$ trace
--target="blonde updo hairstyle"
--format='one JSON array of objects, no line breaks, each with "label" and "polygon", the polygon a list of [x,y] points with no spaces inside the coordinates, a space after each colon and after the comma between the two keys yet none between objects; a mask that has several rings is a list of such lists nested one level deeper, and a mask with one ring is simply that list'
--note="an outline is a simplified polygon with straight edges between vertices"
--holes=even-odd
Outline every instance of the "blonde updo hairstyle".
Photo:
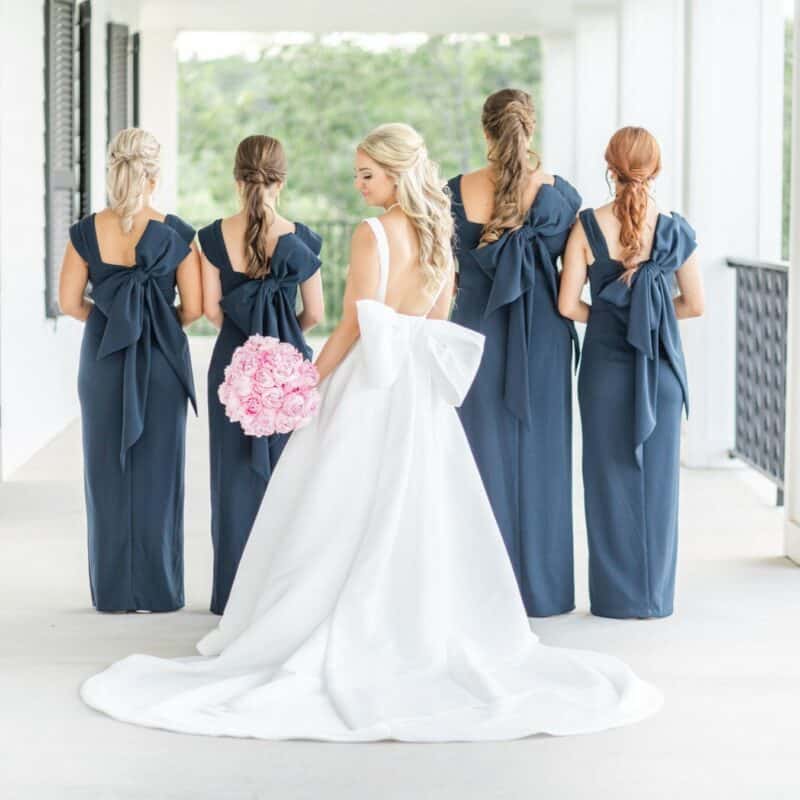
[{"label": "blonde updo hairstyle", "polygon": [[358,149],[379,164],[396,183],[396,197],[400,207],[412,223],[418,238],[420,264],[424,274],[424,285],[429,294],[437,293],[454,267],[451,247],[453,228],[449,196],[442,187],[437,164],[429,158],[423,138],[413,127],[402,123],[387,123],[377,127],[358,145]]},{"label": "blonde updo hairstyle", "polygon": [[276,216],[266,200],[272,199],[286,179],[288,166],[284,148],[279,140],[265,135],[251,135],[242,140],[237,147],[233,173],[235,179],[241,187],[243,203],[247,218],[245,233],[246,255],[246,274],[252,278],[264,278],[269,272],[268,231]]},{"label": "blonde updo hairstyle", "polygon": [[643,237],[646,224],[650,183],[661,171],[660,147],[654,136],[644,128],[629,126],[620,129],[611,138],[605,152],[605,159],[616,180],[616,191],[612,207],[614,215],[620,223],[621,260],[625,269],[622,278],[629,284],[638,267],[644,246]]},{"label": "blonde updo hairstyle", "polygon": [[489,96],[484,103],[481,119],[482,126],[489,142],[488,160],[495,174],[494,206],[491,219],[484,225],[479,247],[497,241],[507,230],[515,230],[523,225],[528,209],[525,202],[529,178],[540,166],[539,156],[530,148],[536,122],[534,105],[531,96],[526,92],[516,89],[502,89]]},{"label": "blonde updo hairstyle", "polygon": [[118,132],[109,145],[107,159],[106,188],[110,207],[120,218],[120,223],[123,233],[129,233],[132,229],[134,216],[144,207],[146,197],[159,177],[160,169],[160,144],[152,134],[145,130],[137,128],[127,128]]}]

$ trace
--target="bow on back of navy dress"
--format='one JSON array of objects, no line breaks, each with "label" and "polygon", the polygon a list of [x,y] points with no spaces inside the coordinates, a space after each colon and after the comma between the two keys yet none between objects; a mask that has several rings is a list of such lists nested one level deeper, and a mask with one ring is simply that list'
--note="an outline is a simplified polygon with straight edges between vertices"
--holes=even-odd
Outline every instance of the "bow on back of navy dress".
[{"label": "bow on back of navy dress", "polygon": [[675,275],[696,247],[694,230],[680,214],[658,214],[650,258],[639,266],[630,286],[620,279],[622,263],[612,257],[593,210],[587,208],[579,216],[595,259],[589,268],[592,305],[585,339],[579,381],[579,395],[583,435],[583,477],[590,559],[590,592],[592,613],[609,617],[662,617],[672,614],[677,553],[680,425],[681,407],[689,408],[685,365],[674,307]]},{"label": "bow on back of navy dress", "polygon": [[77,252],[87,262],[94,306],[86,322],[80,357],[79,394],[81,404],[90,581],[93,604],[101,611],[151,610],[168,612],[184,605],[183,572],[183,521],[185,432],[187,399],[196,404],[188,343],[176,311],[176,270],[189,253],[195,230],[174,215],[149,221],[135,249],[136,261],[131,267],[102,261],[93,214],[70,227],[70,238]]},{"label": "bow on back of navy dress", "polygon": [[558,278],[557,264],[582,199],[569,183],[557,175],[553,185],[541,185],[520,229],[507,232],[495,242],[478,248],[484,225],[467,219],[461,196],[461,175],[449,181],[456,227],[456,254],[459,265],[459,288],[451,320],[486,335],[485,353],[475,381],[459,413],[508,550],[528,616],[544,616],[566,612],[574,609],[571,479],[571,455],[572,359],[577,357],[577,337],[574,326],[557,312]]},{"label": "bow on back of navy dress", "polygon": [[298,323],[295,309],[298,285],[309,279],[320,267],[321,238],[304,224],[295,223],[295,232],[280,236],[270,259],[268,275],[262,279],[253,279],[233,269],[222,234],[221,219],[198,231],[205,258],[219,270],[223,296],[221,303],[224,321],[215,345],[208,371],[208,390],[211,486],[211,518],[214,564],[211,612],[223,614],[240,559],[273,469],[289,436],[278,434],[265,438],[247,437],[239,425],[228,420],[217,392],[234,351],[253,334],[273,336],[298,348],[307,359],[312,355]]}]

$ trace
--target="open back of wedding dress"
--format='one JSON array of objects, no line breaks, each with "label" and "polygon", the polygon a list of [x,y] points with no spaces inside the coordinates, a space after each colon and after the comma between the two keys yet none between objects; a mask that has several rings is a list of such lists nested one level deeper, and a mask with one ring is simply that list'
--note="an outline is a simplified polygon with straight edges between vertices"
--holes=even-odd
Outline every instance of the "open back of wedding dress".
[{"label": "open back of wedding dress", "polygon": [[513,739],[536,733],[569,734],[590,732],[634,722],[659,709],[662,695],[616,658],[592,652],[545,647],[530,629],[506,551],[456,411],[474,376],[482,354],[483,336],[452,323],[400,314],[384,304],[389,271],[388,244],[382,223],[369,219],[378,243],[380,278],[376,299],[358,301],[360,339],[322,388],[321,409],[309,426],[293,434],[273,475],[244,552],[224,617],[196,646],[202,655],[174,660],[133,654],[83,683],[81,694],[88,705],[126,722],[190,733],[276,739],[447,741]]}]

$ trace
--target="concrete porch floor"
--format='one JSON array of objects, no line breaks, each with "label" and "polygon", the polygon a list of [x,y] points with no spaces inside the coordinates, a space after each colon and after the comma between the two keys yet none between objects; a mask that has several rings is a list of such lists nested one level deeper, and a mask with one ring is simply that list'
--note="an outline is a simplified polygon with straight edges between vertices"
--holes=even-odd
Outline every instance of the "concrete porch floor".
[{"label": "concrete porch floor", "polygon": [[[538,737],[509,743],[422,745],[387,743],[352,745],[205,738],[144,729],[113,721],[83,706],[76,691],[82,679],[133,651],[169,656],[194,654],[194,644],[216,621],[208,612],[211,563],[208,517],[205,413],[189,424],[186,508],[186,610],[168,615],[100,615],[91,610],[87,575],[79,425],[74,424],[0,487],[0,698],[0,798],[219,800],[455,799],[464,800],[611,798],[618,800],[673,800],[677,797],[774,800],[800,797],[800,570],[780,555],[781,518],[771,487],[745,469],[682,472],[681,548],[675,616],[660,621],[611,621],[587,615],[585,530],[576,483],[576,556],[578,611],[532,624],[544,643],[614,652],[666,692],[663,712],[639,725],[588,736],[560,738]],[[199,399],[204,406],[203,374],[211,340],[193,340]]]}]

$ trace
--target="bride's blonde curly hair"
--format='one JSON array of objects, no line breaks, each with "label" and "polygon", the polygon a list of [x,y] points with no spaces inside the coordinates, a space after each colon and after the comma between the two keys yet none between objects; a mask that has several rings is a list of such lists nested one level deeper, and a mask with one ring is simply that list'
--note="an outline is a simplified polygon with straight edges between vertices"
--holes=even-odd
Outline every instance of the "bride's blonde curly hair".
[{"label": "bride's blonde curly hair", "polygon": [[157,180],[160,172],[160,144],[152,134],[145,130],[137,128],[127,128],[118,132],[108,146],[106,185],[110,208],[119,216],[122,230],[126,233],[131,231],[135,214],[143,208],[148,182]]},{"label": "bride's blonde curly hair", "polygon": [[378,163],[396,183],[396,194],[398,203],[411,222],[417,234],[419,245],[420,264],[425,276],[425,288],[430,293],[438,292],[454,266],[451,246],[453,229],[449,195],[444,191],[437,164],[429,158],[423,138],[415,129],[405,123],[388,123],[379,126],[369,133],[357,148]]}]

